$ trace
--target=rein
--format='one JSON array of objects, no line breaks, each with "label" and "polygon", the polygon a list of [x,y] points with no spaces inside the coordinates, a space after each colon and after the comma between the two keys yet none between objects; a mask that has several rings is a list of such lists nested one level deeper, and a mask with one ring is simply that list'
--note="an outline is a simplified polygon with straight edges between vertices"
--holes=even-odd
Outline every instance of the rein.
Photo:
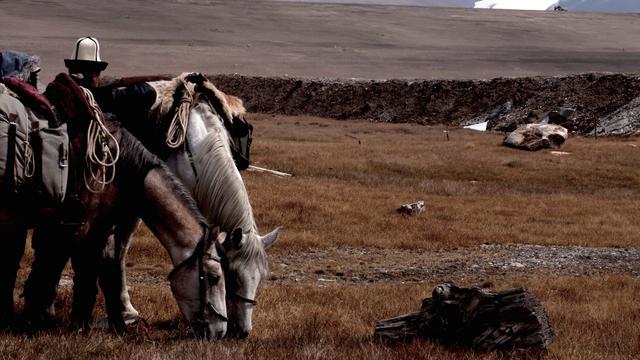
[{"label": "rein", "polygon": [[209,287],[206,279],[206,275],[204,270],[203,259],[206,255],[207,260],[212,260],[221,264],[223,259],[219,256],[204,252],[205,242],[209,235],[209,226],[203,223],[202,225],[204,232],[202,237],[197,243],[193,253],[186,259],[174,267],[174,269],[169,273],[168,278],[170,282],[177,272],[196,261],[198,262],[198,272],[200,305],[200,309],[196,317],[195,323],[199,325],[207,325],[208,323],[205,316],[209,310],[218,318],[223,321],[228,321],[228,318],[215,308],[215,306],[208,301],[207,296]]}]

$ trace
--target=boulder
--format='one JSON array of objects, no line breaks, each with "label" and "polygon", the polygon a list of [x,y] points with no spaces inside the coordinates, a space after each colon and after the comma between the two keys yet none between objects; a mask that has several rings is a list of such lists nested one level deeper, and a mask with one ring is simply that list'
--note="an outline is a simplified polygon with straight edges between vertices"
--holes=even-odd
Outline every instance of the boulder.
[{"label": "boulder", "polygon": [[553,147],[558,148],[565,142],[568,137],[568,130],[560,125],[550,124],[526,124],[520,126],[514,131],[508,134],[503,141],[503,145],[532,151]]}]

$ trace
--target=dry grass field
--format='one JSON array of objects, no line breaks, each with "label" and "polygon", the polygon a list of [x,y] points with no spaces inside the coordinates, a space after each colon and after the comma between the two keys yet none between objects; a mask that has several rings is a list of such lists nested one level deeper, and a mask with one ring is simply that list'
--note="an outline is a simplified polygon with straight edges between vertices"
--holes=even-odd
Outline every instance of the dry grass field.
[{"label": "dry grass field", "polygon": [[[420,282],[403,280],[334,282],[292,278],[287,273],[347,265],[319,255],[298,270],[285,267],[284,258],[326,250],[350,248],[366,253],[404,251],[407,259],[388,258],[399,268],[412,261],[410,250],[444,253],[470,248],[469,257],[480,243],[517,243],[595,247],[638,248],[640,228],[636,220],[640,215],[640,142],[637,138],[615,139],[570,138],[561,150],[570,154],[554,155],[551,151],[525,152],[500,146],[502,135],[449,128],[449,141],[445,140],[444,128],[411,125],[346,122],[324,119],[253,114],[250,118],[255,125],[254,164],[292,173],[291,179],[253,172],[244,173],[258,223],[263,233],[278,225],[284,225],[283,237],[271,251],[271,266],[276,275],[262,285],[254,318],[254,331],[249,339],[206,343],[191,339],[169,290],[165,277],[171,266],[158,242],[144,228],[139,231],[128,262],[133,300],[148,324],[140,324],[122,338],[98,329],[86,334],[66,330],[71,288],[62,285],[58,303],[63,323],[60,331],[31,336],[0,334],[0,352],[4,358],[31,359],[93,358],[148,359],[252,358],[329,359],[492,359],[511,358],[507,355],[475,353],[422,341],[391,347],[376,342],[371,338],[375,321],[416,310],[438,282],[432,277]],[[499,271],[485,277],[495,289],[526,286],[544,302],[558,338],[547,356],[552,359],[631,359],[640,357],[640,281],[636,264],[629,264],[635,271],[608,273],[594,269],[581,276],[570,276],[560,271],[550,273],[532,267],[524,272]],[[405,217],[394,212],[400,204],[424,199],[428,209],[419,217]],[[476,277],[449,278],[463,286],[478,285]],[[365,267],[367,259],[363,254],[360,263]],[[29,253],[22,264],[28,267]],[[100,307],[95,316],[105,315]]]}]

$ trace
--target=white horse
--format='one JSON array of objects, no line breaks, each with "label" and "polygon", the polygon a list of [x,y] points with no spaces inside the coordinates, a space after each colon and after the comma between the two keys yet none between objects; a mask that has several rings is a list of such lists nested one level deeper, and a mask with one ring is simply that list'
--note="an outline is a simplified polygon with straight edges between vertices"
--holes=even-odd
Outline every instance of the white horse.
[{"label": "white horse", "polygon": [[[228,334],[242,338],[248,337],[252,329],[252,318],[258,286],[268,273],[266,249],[276,241],[279,233],[279,228],[264,236],[259,235],[245,185],[234,162],[230,146],[231,140],[224,124],[225,116],[228,122],[245,112],[240,99],[219,92],[212,84],[208,83],[209,88],[215,89],[215,93],[211,91],[207,93],[196,92],[189,113],[185,138],[186,146],[181,150],[174,151],[166,160],[168,166],[181,180],[192,193],[201,211],[210,224],[217,226],[228,235],[224,245],[225,272],[227,292]],[[124,318],[137,317],[138,313],[132,305],[126,288],[125,259],[131,236],[137,222],[115,239],[117,252],[113,255],[120,259],[121,280],[123,284],[121,298]],[[160,93],[172,84],[166,81],[149,83]]]}]

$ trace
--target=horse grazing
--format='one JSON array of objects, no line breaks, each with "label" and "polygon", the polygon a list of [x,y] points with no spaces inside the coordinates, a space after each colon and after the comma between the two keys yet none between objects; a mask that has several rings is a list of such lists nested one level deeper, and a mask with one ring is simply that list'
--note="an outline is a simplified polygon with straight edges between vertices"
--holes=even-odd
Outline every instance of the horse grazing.
[{"label": "horse grazing", "polygon": [[[264,236],[259,235],[246,187],[234,162],[230,145],[232,141],[224,124],[239,120],[245,111],[240,99],[223,93],[207,80],[196,86],[184,82],[184,74],[171,81],[156,81],[148,83],[158,92],[156,104],[152,108],[152,113],[156,112],[161,117],[169,113],[173,99],[178,98],[176,90],[186,86],[191,98],[188,109],[188,117],[182,145],[170,151],[159,150],[156,144],[165,142],[164,132],[159,129],[158,122],[151,119],[146,123],[123,123],[147,146],[157,152],[168,154],[165,158],[168,166],[174,171],[191,192],[205,217],[228,235],[224,245],[223,263],[226,280],[229,321],[229,335],[245,338],[251,333],[253,309],[259,283],[268,275],[268,264],[265,250],[277,240],[279,228]],[[116,246],[119,259],[121,282],[126,283],[124,260],[134,225],[126,231],[117,233]],[[125,316],[137,316],[137,312],[132,305],[124,284],[121,299]]]},{"label": "horse grazing", "polygon": [[[226,311],[225,282],[219,250],[224,235],[217,230],[211,231],[186,190],[157,157],[146,150],[131,134],[116,123],[106,120],[100,125],[111,134],[109,139],[93,145],[90,121],[103,120],[97,106],[84,98],[92,99],[90,93],[82,91],[67,74],[61,74],[47,88],[46,94],[59,113],[59,119],[68,124],[70,137],[70,179],[67,193],[78,197],[86,212],[84,222],[70,229],[58,224],[47,224],[54,234],[72,238],[69,252],[51,252],[36,248],[34,264],[25,288],[25,314],[36,317],[44,313],[55,295],[55,286],[70,255],[75,273],[72,318],[75,324],[86,327],[90,323],[97,291],[96,279],[104,242],[115,227],[137,217],[141,217],[167,251],[175,268],[169,276],[172,291],[181,311],[197,335],[209,339],[217,339],[225,336],[227,324]],[[35,238],[43,221],[37,218],[24,218],[23,214],[2,209],[0,213],[0,228],[3,234],[11,234],[14,248],[24,248],[24,238],[19,239],[27,227],[36,227]],[[101,282],[105,298],[110,325],[119,331],[124,329],[120,299],[121,283],[103,278]],[[89,148],[107,146],[109,150],[119,149],[119,157],[114,168],[100,167],[94,173],[88,161],[83,161]],[[2,296],[14,291],[15,274],[14,270],[0,274],[3,287]],[[19,250],[14,252],[12,261],[16,265],[22,254]],[[48,239],[49,248],[55,247],[54,240],[60,241],[65,239]],[[47,209],[54,215],[62,209]],[[112,181],[104,181],[109,178],[106,173],[113,174]]]}]

